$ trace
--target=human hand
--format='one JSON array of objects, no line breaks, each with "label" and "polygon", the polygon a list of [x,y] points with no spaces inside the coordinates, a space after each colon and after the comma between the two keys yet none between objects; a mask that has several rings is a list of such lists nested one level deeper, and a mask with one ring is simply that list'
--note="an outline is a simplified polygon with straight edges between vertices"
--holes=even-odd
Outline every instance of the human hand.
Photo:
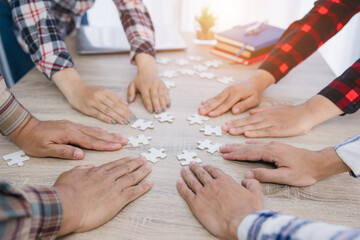
[{"label": "human hand", "polygon": [[99,128],[89,127],[68,121],[40,121],[31,116],[27,119],[14,131],[8,136],[27,154],[36,157],[52,157],[79,160],[84,158],[84,152],[80,149],[72,145],[74,145],[89,149],[105,151],[112,151],[120,149],[123,146],[127,144],[127,139],[123,138],[120,134],[113,134],[109,133],[105,130]]},{"label": "human hand", "polygon": [[180,171],[184,181],[180,179],[177,183],[177,188],[180,194],[188,204],[192,212],[204,227],[215,236],[222,239],[237,239],[237,229],[244,218],[248,215],[256,211],[263,209],[263,205],[264,197],[259,182],[255,180],[243,180],[240,184],[231,177],[219,169],[209,165],[203,167],[198,164],[191,163],[189,167],[191,169],[184,168]]},{"label": "human hand", "polygon": [[154,185],[150,179],[140,183],[151,171],[151,165],[147,163],[144,157],[136,158],[128,157],[96,167],[92,165],[83,166],[79,166],[61,174],[53,187],[59,196],[63,207],[63,220],[58,235],[62,235],[74,232],[84,232],[95,228],[105,223],[114,217],[123,208],[129,203],[133,201],[145,193]]},{"label": "human hand", "polygon": [[238,135],[243,134],[247,137],[253,138],[256,137],[286,137],[306,134],[316,125],[330,118],[338,115],[342,113],[340,109],[328,99],[320,95],[316,95],[303,104],[295,106],[286,105],[270,106],[260,108],[251,110],[250,111],[251,116],[246,117],[229,121],[222,127],[222,129],[232,135]]},{"label": "human hand", "polygon": [[76,70],[71,68],[60,71],[54,74],[52,78],[73,108],[85,114],[96,118],[107,123],[118,123],[123,125],[135,121],[136,117],[128,107],[128,103],[122,99],[120,97],[105,89],[85,85]]},{"label": "human hand", "polygon": [[157,71],[155,59],[150,55],[143,53],[141,53],[134,56],[138,66],[138,73],[134,80],[129,84],[128,91],[128,102],[133,102],[136,96],[136,92],[139,92],[141,94],[143,103],[146,109],[151,113],[155,112],[158,113],[165,112],[167,108],[169,108],[171,104],[169,95],[168,90],[166,86],[159,76]]},{"label": "human hand", "polygon": [[297,148],[287,144],[276,141],[266,142],[251,140],[244,144],[230,144],[220,147],[220,151],[224,154],[223,158],[227,160],[254,161],[261,161],[273,163],[277,169],[258,168],[250,170],[246,174],[246,179],[256,179],[261,182],[269,182],[281,184],[285,184],[295,186],[308,186],[328,177],[334,175],[349,171],[350,169],[339,157],[333,147],[326,148],[318,151],[312,151],[301,148]]},{"label": "human hand", "polygon": [[211,117],[217,117],[231,109],[234,115],[239,114],[251,108],[256,106],[260,103],[261,99],[262,92],[269,86],[275,82],[274,78],[271,74],[266,71],[262,70],[257,70],[250,79],[245,81],[228,87],[216,96],[207,100],[202,102],[198,110],[201,115],[207,115]]}]

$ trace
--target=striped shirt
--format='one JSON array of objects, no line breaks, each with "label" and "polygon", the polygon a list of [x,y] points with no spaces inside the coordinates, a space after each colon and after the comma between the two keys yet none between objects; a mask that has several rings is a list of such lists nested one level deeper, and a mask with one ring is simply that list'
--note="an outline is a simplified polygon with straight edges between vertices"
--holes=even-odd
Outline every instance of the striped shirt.
[{"label": "striped shirt", "polygon": [[[238,229],[238,239],[258,240],[263,239],[287,239],[310,240],[333,240],[339,239],[344,240],[360,240],[360,231],[349,227],[302,219],[292,216],[264,210],[252,213],[243,220]],[[360,134],[343,142],[335,147],[336,152],[341,159],[347,164],[352,171],[350,174],[355,177],[360,178]]]},{"label": "striped shirt", "polygon": [[59,198],[55,191],[51,188],[43,187],[29,187],[16,188],[6,182],[0,181],[0,239],[4,240],[43,239],[55,239],[61,225],[62,219],[62,206]]},{"label": "striped shirt", "polygon": [[8,135],[16,129],[26,118],[29,113],[15,98],[13,94],[9,90],[6,86],[5,81],[0,74],[0,133],[3,135]]},{"label": "striped shirt", "polygon": [[[40,71],[42,72],[50,79],[53,74],[63,69],[67,68],[74,67],[74,63],[68,51],[64,42],[64,38],[74,31],[77,19],[82,15],[93,5],[94,0],[7,0],[11,9],[15,27],[15,33],[20,44],[25,52],[29,53],[32,60]],[[134,58],[137,53],[146,53],[155,56],[154,44],[155,46],[154,28],[149,13],[141,0],[114,0],[120,15],[121,20],[129,42],[131,47],[130,56],[131,62],[135,64]]]},{"label": "striped shirt", "polygon": [[[291,24],[282,36],[272,51],[267,58],[259,68],[267,71],[273,75],[277,81],[284,77],[288,72],[304,60],[320,47],[328,40],[343,28],[343,27],[354,15],[360,11],[360,0],[320,0],[315,2],[315,6],[311,10],[305,17]],[[340,108],[345,113],[353,113],[360,108],[360,58],[353,65],[321,91],[319,93],[327,98]]]}]

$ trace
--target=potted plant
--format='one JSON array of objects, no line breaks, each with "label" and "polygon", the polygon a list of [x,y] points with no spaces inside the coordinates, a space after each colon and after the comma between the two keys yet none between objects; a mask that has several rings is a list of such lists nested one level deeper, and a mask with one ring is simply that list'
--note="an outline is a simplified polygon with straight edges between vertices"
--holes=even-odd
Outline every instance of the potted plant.
[{"label": "potted plant", "polygon": [[214,40],[215,33],[211,29],[215,26],[215,22],[217,18],[211,13],[209,12],[209,8],[207,7],[202,10],[202,13],[200,17],[195,17],[195,18],[197,22],[201,29],[196,31],[196,35],[197,39],[202,40]]}]

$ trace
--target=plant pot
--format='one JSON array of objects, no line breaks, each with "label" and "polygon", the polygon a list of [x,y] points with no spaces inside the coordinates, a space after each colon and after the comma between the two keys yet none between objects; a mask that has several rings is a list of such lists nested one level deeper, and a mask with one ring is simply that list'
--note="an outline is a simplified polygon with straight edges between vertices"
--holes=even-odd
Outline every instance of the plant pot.
[{"label": "plant pot", "polygon": [[214,40],[215,38],[215,32],[210,30],[206,32],[202,31],[198,31],[200,30],[196,31],[196,38],[200,40]]}]

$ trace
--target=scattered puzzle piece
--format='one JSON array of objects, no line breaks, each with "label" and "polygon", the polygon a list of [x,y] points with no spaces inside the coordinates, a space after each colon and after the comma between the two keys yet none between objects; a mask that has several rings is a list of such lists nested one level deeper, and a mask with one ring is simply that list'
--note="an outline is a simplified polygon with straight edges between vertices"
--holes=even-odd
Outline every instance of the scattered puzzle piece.
[{"label": "scattered puzzle piece", "polygon": [[179,58],[181,59],[178,59],[176,63],[181,66],[188,65],[189,64],[189,60],[188,60],[184,58]]},{"label": "scattered puzzle piece", "polygon": [[212,143],[212,141],[208,139],[203,140],[205,141],[198,141],[198,148],[202,150],[207,149],[209,149],[206,151],[212,154],[213,154],[217,151],[220,152],[219,147],[220,149],[221,144],[217,143]]},{"label": "scattered puzzle piece", "polygon": [[213,127],[209,125],[205,125],[204,127],[199,130],[205,133],[204,134],[204,135],[211,136],[213,134],[215,134],[217,136],[222,136],[222,131],[220,126],[217,126]]},{"label": "scattered puzzle piece", "polygon": [[194,70],[190,69],[184,69],[180,70],[180,73],[183,75],[194,76],[196,72]]},{"label": "scattered puzzle piece", "polygon": [[147,151],[151,153],[142,153],[141,156],[143,156],[149,161],[153,163],[155,163],[159,161],[158,158],[164,159],[167,155],[166,156],[165,151],[166,150],[162,149],[159,150],[155,148],[151,148]]},{"label": "scattered puzzle piece", "polygon": [[166,65],[167,64],[171,62],[171,60],[172,59],[163,57],[161,58],[157,58],[156,61],[157,63]]},{"label": "scattered puzzle piece", "polygon": [[189,117],[187,119],[191,125],[196,123],[197,124],[202,124],[205,122],[203,121],[208,121],[209,119],[209,117],[204,116],[198,114],[198,113],[194,113],[196,114],[193,114]]},{"label": "scattered puzzle piece", "polygon": [[229,84],[235,81],[233,77],[229,77],[225,76],[225,77],[218,78],[217,81],[224,84]]},{"label": "scattered puzzle piece", "polygon": [[159,75],[160,77],[173,78],[178,76],[177,72],[172,70],[169,70],[165,71],[161,73],[159,73]]},{"label": "scattered puzzle piece", "polygon": [[203,58],[200,56],[190,55],[188,58],[189,60],[194,61],[201,61]]},{"label": "scattered puzzle piece", "polygon": [[210,67],[217,68],[224,63],[220,60],[213,60],[211,61],[207,61],[203,64],[207,67],[210,68]]},{"label": "scattered puzzle piece", "polygon": [[28,160],[30,159],[22,150],[17,152],[16,152],[6,155],[3,156],[3,158],[5,161],[10,160],[12,161],[8,161],[7,164],[10,166],[16,164],[19,166],[23,166],[24,163],[23,162]]},{"label": "scattered puzzle piece", "polygon": [[146,137],[146,136],[142,134],[135,137],[129,137],[128,140],[128,144],[130,144],[134,147],[138,147],[140,143],[144,145],[148,145],[149,144],[149,140],[153,139],[151,138],[153,137]]},{"label": "scattered puzzle piece", "polygon": [[173,88],[175,88],[176,87],[176,83],[173,81],[164,81],[165,84],[168,89]]},{"label": "scattered puzzle piece", "polygon": [[169,114],[171,113],[168,112],[164,112],[159,114],[154,114],[154,116],[157,120],[158,119],[159,122],[164,123],[162,122],[167,122],[172,123],[174,121],[175,117]]},{"label": "scattered puzzle piece", "polygon": [[153,129],[154,127],[154,126],[152,121],[147,121],[143,119],[139,119],[135,121],[131,126],[131,127],[142,130],[143,131],[147,129],[148,128],[149,128]]},{"label": "scattered puzzle piece", "polygon": [[[177,157],[180,162],[182,166],[188,165],[192,162],[202,163],[202,160],[199,158],[197,158],[197,153],[195,152],[189,152],[185,150],[183,150],[183,154],[177,155]],[[186,161],[181,161],[181,160],[185,160]]]},{"label": "scattered puzzle piece", "polygon": [[192,67],[194,68],[192,69],[194,69],[201,72],[204,71],[205,71],[209,68],[203,65],[196,65]]},{"label": "scattered puzzle piece", "polygon": [[215,76],[215,74],[210,72],[202,72],[199,74],[200,78],[202,78],[213,79]]}]

